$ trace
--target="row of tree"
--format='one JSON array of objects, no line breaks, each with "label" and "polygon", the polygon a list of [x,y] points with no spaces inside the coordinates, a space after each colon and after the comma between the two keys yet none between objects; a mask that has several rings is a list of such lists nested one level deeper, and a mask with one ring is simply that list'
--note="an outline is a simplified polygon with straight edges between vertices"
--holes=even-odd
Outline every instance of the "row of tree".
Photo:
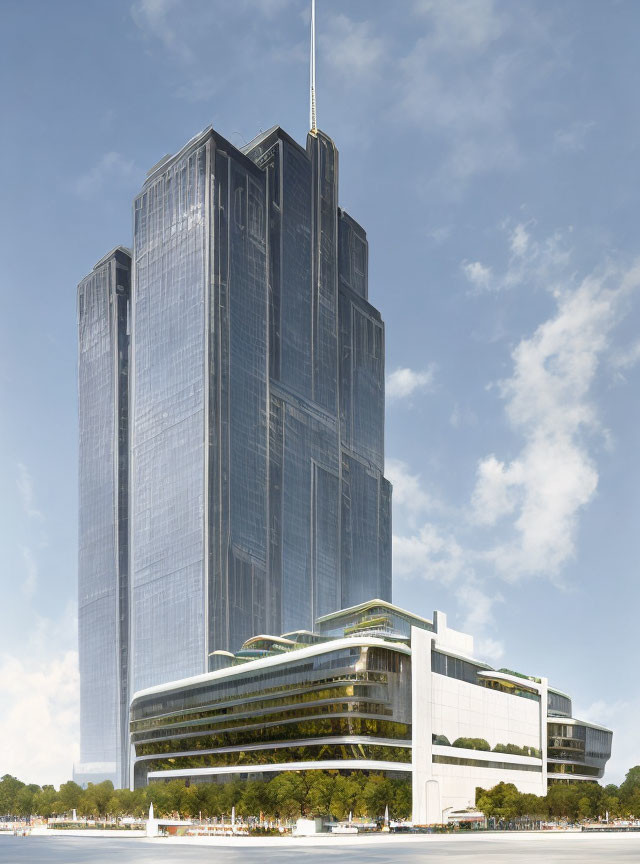
[{"label": "row of tree", "polygon": [[0,815],[49,817],[68,815],[75,809],[78,817],[97,818],[146,815],[153,801],[155,815],[210,818],[230,817],[233,807],[238,816],[291,819],[301,815],[330,814],[339,819],[344,819],[350,814],[375,818],[383,815],[387,806],[395,818],[409,818],[411,811],[411,780],[389,778],[379,774],[355,773],[345,776],[334,772],[311,771],[307,772],[284,772],[264,781],[233,780],[223,783],[188,784],[181,780],[152,784],[134,791],[114,788],[110,781],[90,785],[84,790],[72,781],[62,784],[57,792],[53,786],[26,785],[10,775],[5,775],[0,782]]},{"label": "row of tree", "polygon": [[513,783],[501,783],[489,790],[478,788],[476,792],[476,805],[486,816],[505,821],[511,821],[520,818],[547,819],[566,819],[572,822],[591,819],[628,817],[640,819],[640,765],[628,770],[625,781],[619,786],[612,784],[604,786],[593,782],[555,783],[550,786],[546,796],[538,796],[519,792]]},{"label": "row of tree", "polygon": [[[115,789],[110,781],[89,785],[85,790],[71,780],[58,788],[23,783],[11,775],[5,775],[0,781],[0,817],[57,816],[70,815],[74,809],[79,817],[102,819],[124,816],[145,816],[152,801],[156,814],[163,816],[177,814],[181,817],[229,817],[233,807],[239,816],[290,819],[302,815],[330,815],[343,820],[350,812],[355,816],[380,818],[388,807],[391,818],[409,818],[411,813],[411,779],[391,779],[382,775],[357,772],[348,775],[321,771],[284,772],[264,781],[243,781],[235,779],[225,783],[190,784],[180,780],[153,784],[138,790]],[[525,817],[578,820],[605,817],[640,817],[640,765],[630,769],[620,787],[611,784],[604,787],[596,783],[558,783],[551,785],[545,797],[519,792],[513,784],[501,783],[489,790],[477,789],[476,806],[489,817],[507,821]]]}]

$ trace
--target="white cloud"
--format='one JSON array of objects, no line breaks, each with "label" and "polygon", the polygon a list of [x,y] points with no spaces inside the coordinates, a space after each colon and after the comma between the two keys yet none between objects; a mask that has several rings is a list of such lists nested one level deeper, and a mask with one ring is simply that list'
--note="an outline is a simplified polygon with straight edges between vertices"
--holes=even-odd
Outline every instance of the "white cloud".
[{"label": "white cloud", "polygon": [[479,261],[463,261],[462,266],[463,273],[476,291],[500,291],[525,286],[529,289],[540,288],[553,292],[557,285],[566,285],[566,272],[570,257],[570,251],[566,244],[563,234],[557,232],[541,241],[536,240],[532,237],[527,224],[519,223],[513,226],[508,221],[499,227],[505,232],[510,251],[508,263],[502,273]]},{"label": "white cloud", "polygon": [[478,419],[474,411],[467,406],[456,403],[450,415],[449,422],[452,427],[457,429],[466,426],[473,426],[477,425]]},{"label": "white cloud", "polygon": [[470,51],[483,51],[503,34],[506,28],[505,18],[497,12],[495,0],[458,0],[453,4],[447,0],[415,0],[414,9],[417,14],[427,16],[430,20],[432,31],[432,47],[444,52],[455,50],[462,51],[466,54]]},{"label": "white cloud", "polygon": [[129,179],[135,174],[134,161],[128,160],[119,153],[114,151],[104,154],[95,166],[76,180],[74,187],[77,195],[83,198],[88,199],[99,193],[106,183],[116,180]]},{"label": "white cloud", "polygon": [[514,256],[521,257],[527,252],[530,238],[525,225],[518,223],[512,232],[510,241],[511,251]]},{"label": "white cloud", "polygon": [[240,5],[248,8],[254,13],[258,13],[267,18],[272,18],[284,11],[284,9],[291,5],[292,0],[241,0]]},{"label": "white cloud", "polygon": [[[291,5],[292,0],[237,0],[233,3],[197,3],[192,0],[134,0],[130,10],[132,19],[144,37],[159,42],[169,56],[185,69],[189,69],[207,61],[212,44],[216,39],[227,40],[230,30],[229,19],[245,15],[241,35],[236,35],[232,43],[236,62],[241,66],[240,53],[243,61],[256,56],[254,35],[264,37],[264,19],[273,19]],[[201,80],[201,92],[206,85],[206,78]]]},{"label": "white cloud", "polygon": [[31,613],[31,626],[20,646],[20,656],[26,662],[33,663],[42,661],[51,655],[51,645],[58,645],[61,653],[77,649],[77,609],[76,602],[69,600],[64,609],[62,615],[55,619],[44,616],[35,611]]},{"label": "white cloud", "polygon": [[511,109],[511,85],[509,63],[506,57],[496,55],[477,63],[464,64],[461,68],[455,68],[455,55],[448,55],[446,76],[438,61],[439,47],[434,48],[432,37],[423,37],[417,41],[414,48],[401,62],[404,84],[398,108],[403,120],[419,126],[431,134],[435,132],[445,136],[446,151],[439,178],[453,195],[474,175],[498,168],[503,169],[515,166],[519,160],[517,143],[509,121]]},{"label": "white cloud", "polygon": [[576,153],[584,150],[586,145],[586,139],[588,134],[595,126],[594,122],[577,121],[565,128],[557,130],[554,136],[554,141],[556,149],[570,153]]},{"label": "white cloud", "polygon": [[477,288],[484,289],[488,288],[490,284],[492,275],[491,268],[484,265],[478,261],[472,262],[463,262],[462,267],[463,271],[469,282]]},{"label": "white cloud", "polygon": [[499,167],[503,169],[517,164],[519,157],[517,144],[511,127],[510,116],[515,103],[513,91],[518,64],[514,56],[489,48],[509,28],[509,18],[503,11],[498,12],[494,3],[463,0],[454,4],[440,0],[423,0],[414,5],[422,27],[426,23],[426,32],[417,39],[413,48],[400,62],[403,86],[397,109],[403,120],[417,125],[432,135],[435,131],[445,137],[446,151],[440,177],[452,194],[473,175]]},{"label": "white cloud", "polygon": [[497,664],[503,658],[505,651],[504,643],[489,636],[482,636],[479,638],[474,639],[474,646],[477,656],[490,664]]},{"label": "white cloud", "polygon": [[494,171],[511,171],[519,166],[528,150],[528,141],[521,145],[518,119],[532,94],[549,75],[562,56],[554,44],[557,34],[547,22],[550,15],[536,13],[519,3],[516,15],[513,4],[489,0],[414,0],[413,7],[417,38],[412,48],[400,61],[399,89],[395,113],[398,123],[416,125],[433,142],[443,144],[440,155],[429,161],[429,183],[436,183],[447,196],[456,198],[472,177]]},{"label": "white cloud", "polygon": [[556,290],[556,285],[566,289],[567,281],[567,271],[570,255],[563,233],[557,232],[540,242],[532,238],[526,226],[520,223],[510,230],[507,222],[503,227],[508,233],[511,255],[508,266],[494,286],[498,289],[508,289],[523,285],[529,288],[539,287],[552,293]]},{"label": "white cloud", "polygon": [[335,73],[339,74],[345,85],[355,78],[362,78],[377,72],[385,51],[385,44],[383,39],[374,33],[369,22],[356,22],[344,14],[330,16],[318,39],[322,52],[322,62]]},{"label": "white cloud", "polygon": [[438,507],[437,502],[422,487],[420,476],[410,473],[408,465],[401,460],[393,459],[386,459],[385,464],[385,474],[393,486],[393,506],[404,508],[412,513],[425,512]]},{"label": "white cloud", "polygon": [[192,77],[187,81],[176,88],[176,95],[180,98],[192,103],[205,102],[212,100],[216,94],[220,85],[220,79],[212,74],[204,74],[206,75]]},{"label": "white cloud", "polygon": [[428,229],[426,233],[428,238],[432,241],[435,246],[441,246],[452,236],[452,225],[443,225]]},{"label": "white cloud", "polygon": [[34,488],[33,479],[27,467],[22,463],[18,463],[17,468],[18,476],[16,481],[19,495],[24,512],[29,518],[41,520],[44,518],[42,512],[35,506]]},{"label": "white cloud", "polygon": [[136,25],[145,33],[159,40],[168,51],[184,61],[192,61],[192,52],[186,41],[182,39],[172,20],[172,14],[181,8],[181,0],[136,0],[131,7],[131,15]]},{"label": "white cloud", "polygon": [[472,496],[472,508],[471,515],[474,522],[481,525],[492,526],[501,518],[512,513],[516,505],[515,489],[522,483],[522,466],[519,462],[515,461],[508,467],[492,455],[478,463],[476,484]]},{"label": "white cloud", "polygon": [[624,372],[628,371],[634,367],[640,360],[640,340],[637,341],[623,349],[619,349],[612,353],[610,360],[610,364],[614,370],[618,373],[618,377],[624,380]]},{"label": "white cloud", "polygon": [[0,655],[0,762],[2,772],[15,775],[25,782],[60,784],[71,778],[73,762],[79,757],[78,743],[79,691],[77,651],[68,651],[54,655],[49,644],[47,652],[36,658],[27,660],[22,656]]},{"label": "white cloud", "polygon": [[504,646],[502,642],[493,638],[488,632],[494,627],[494,621],[493,608],[495,604],[503,602],[503,597],[498,592],[492,595],[488,594],[479,580],[474,577],[470,577],[456,590],[456,595],[461,611],[464,616],[462,626],[463,630],[474,635],[475,652],[481,657],[491,662],[497,662],[504,655]]},{"label": "white cloud", "polygon": [[501,516],[513,514],[514,535],[509,541],[495,543],[487,556],[507,579],[526,574],[558,574],[562,565],[574,554],[579,513],[591,500],[597,488],[598,474],[594,459],[589,450],[587,433],[600,431],[597,412],[590,393],[601,359],[610,346],[610,334],[621,313],[621,306],[628,293],[640,285],[640,265],[627,272],[588,277],[575,289],[557,295],[557,313],[537,328],[532,337],[522,340],[513,352],[514,373],[500,385],[510,423],[525,438],[522,450],[510,463],[504,464],[492,456],[480,462],[472,503],[475,520],[492,526]]},{"label": "white cloud", "polygon": [[[492,634],[492,608],[502,597],[489,587],[496,576],[510,582],[529,575],[561,582],[564,565],[576,554],[580,515],[593,499],[598,487],[597,454],[609,444],[610,434],[603,428],[593,388],[600,371],[608,362],[623,368],[640,360],[640,344],[619,355],[613,353],[614,329],[626,314],[631,296],[640,288],[640,263],[628,269],[611,267],[577,281],[560,234],[542,243],[534,238],[530,224],[504,225],[510,262],[506,272],[498,277],[504,286],[509,279],[522,281],[527,287],[539,281],[555,301],[555,311],[528,336],[520,340],[512,350],[512,373],[498,385],[508,424],[517,444],[506,458],[497,451],[478,460],[475,479],[466,513],[438,504],[436,521],[432,507],[429,521],[421,525],[429,497],[423,490],[419,474],[400,462],[401,492],[394,504],[394,573],[399,576],[419,576],[455,586],[458,603],[464,617],[464,627],[477,637],[479,649],[488,660],[498,660],[504,647]],[[426,501],[424,510],[407,508],[406,500]]]},{"label": "white cloud", "polygon": [[453,582],[468,570],[467,554],[452,535],[443,532],[433,523],[425,523],[418,532],[410,536],[393,535],[393,572],[396,577],[409,577],[418,576],[428,580],[434,580],[449,584]]},{"label": "white cloud", "polygon": [[54,619],[43,616],[32,610],[28,629],[16,647],[0,652],[0,773],[11,773],[26,782],[59,784],[71,778],[73,764],[79,758],[79,681],[77,647],[77,617],[75,603],[68,603],[60,617]]},{"label": "white cloud", "polygon": [[25,578],[22,587],[24,594],[28,597],[32,597],[37,586],[38,576],[38,566],[34,555],[31,549],[25,545],[20,547],[25,566]]},{"label": "white cloud", "polygon": [[415,392],[429,390],[433,385],[435,369],[432,363],[426,370],[420,371],[416,371],[406,367],[397,369],[386,377],[386,398],[390,400],[405,398],[414,394]]},{"label": "white cloud", "polygon": [[469,580],[457,590],[457,596],[465,610],[465,627],[473,631],[485,628],[493,623],[492,609],[495,602],[502,599],[501,597],[489,597],[475,580]]}]

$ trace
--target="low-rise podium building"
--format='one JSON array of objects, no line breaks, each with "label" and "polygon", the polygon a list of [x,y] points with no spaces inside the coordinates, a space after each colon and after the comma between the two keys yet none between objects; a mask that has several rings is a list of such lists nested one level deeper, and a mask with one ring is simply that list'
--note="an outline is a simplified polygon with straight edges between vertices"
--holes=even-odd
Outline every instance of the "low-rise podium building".
[{"label": "low-rise podium building", "polygon": [[473,805],[476,787],[490,788],[501,781],[514,783],[521,791],[544,796],[549,782],[595,781],[602,775],[611,750],[612,731],[573,718],[570,697],[548,686],[547,680],[494,669],[474,658],[472,637],[448,627],[445,614],[437,611],[430,622],[379,599],[318,618],[314,632],[298,631],[280,636],[260,635],[248,640],[238,653],[213,652],[208,673],[139,691],[131,702],[131,785],[137,787],[152,781],[180,778],[192,782],[222,782],[231,776],[254,779],[289,770],[367,771],[412,776],[414,824],[443,823],[449,810]]}]

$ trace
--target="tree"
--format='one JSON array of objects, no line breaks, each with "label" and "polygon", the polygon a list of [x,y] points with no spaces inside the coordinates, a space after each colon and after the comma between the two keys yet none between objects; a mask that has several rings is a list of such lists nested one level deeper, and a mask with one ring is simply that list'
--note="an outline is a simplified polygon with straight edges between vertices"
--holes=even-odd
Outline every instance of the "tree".
[{"label": "tree", "polygon": [[619,818],[621,811],[620,799],[616,796],[610,795],[604,795],[602,801],[602,806],[605,812],[608,813],[610,819]]},{"label": "tree", "polygon": [[269,794],[274,814],[282,818],[290,819],[298,815],[304,816],[308,815],[311,786],[310,780],[301,773],[295,772],[283,772],[269,782]]},{"label": "tree", "polygon": [[505,784],[505,788],[500,805],[497,810],[497,816],[507,822],[512,821],[521,815],[520,804],[521,794],[513,784]]},{"label": "tree", "polygon": [[577,818],[578,804],[579,797],[582,797],[583,793],[580,788],[573,784],[555,783],[549,789],[547,795],[550,816],[557,819],[566,818],[573,821]]},{"label": "tree", "polygon": [[14,807],[15,814],[21,816],[30,816],[36,811],[34,806],[35,796],[41,791],[39,786],[35,784],[30,784],[19,789],[15,798]]},{"label": "tree", "polygon": [[113,797],[114,789],[113,784],[109,779],[100,783],[96,784],[89,783],[86,790],[84,790],[78,802],[78,813],[84,816],[97,818],[104,817],[109,813],[108,806]]},{"label": "tree", "polygon": [[123,815],[139,817],[148,814],[148,807],[145,806],[144,789],[133,790],[126,789],[115,789],[113,797],[115,800],[114,804],[109,803],[110,812],[116,815]]},{"label": "tree", "polygon": [[509,820],[515,818],[519,815],[518,808],[518,797],[520,794],[514,784],[501,782],[489,790],[484,790],[479,787],[476,791],[476,805],[486,816]]},{"label": "tree", "polygon": [[363,807],[362,800],[362,787],[353,775],[346,776],[342,775],[337,775],[335,783],[332,798],[331,811],[332,815],[339,820],[345,819],[350,812],[359,815],[362,811]]},{"label": "tree", "polygon": [[122,805],[122,800],[118,794],[114,791],[114,793],[108,801],[106,805],[106,813],[113,817],[117,818],[125,815],[125,811]]},{"label": "tree", "polygon": [[336,789],[337,779],[339,775],[326,773],[322,771],[314,771],[312,784],[309,797],[311,811],[317,815],[326,815],[332,813],[333,797]]},{"label": "tree", "polygon": [[412,813],[412,788],[410,780],[398,780],[394,782],[394,788],[393,807],[390,809],[396,819],[406,819],[410,817]]},{"label": "tree", "polygon": [[224,811],[223,798],[223,790],[221,784],[215,783],[203,784],[203,794],[202,813],[208,817],[220,817]]},{"label": "tree", "polygon": [[621,801],[621,808],[624,815],[632,818],[636,818],[640,817],[640,790],[636,790],[630,797],[626,796],[623,803]]},{"label": "tree", "polygon": [[221,788],[222,790],[220,798],[221,808],[221,812],[230,816],[234,807],[237,809],[241,799],[244,785],[243,782],[236,778],[232,780],[224,783]]},{"label": "tree", "polygon": [[261,813],[267,812],[269,808],[269,798],[267,788],[268,784],[263,781],[247,781],[244,785],[237,809],[239,814],[245,817],[252,816],[259,817]]},{"label": "tree", "polygon": [[546,797],[538,796],[531,793],[526,793],[521,795],[519,807],[519,815],[531,818],[538,819],[544,818],[548,813],[548,807]]},{"label": "tree", "polygon": [[622,802],[627,803],[634,798],[640,793],[640,765],[631,768],[627,773],[624,780],[619,789],[619,797]]},{"label": "tree", "polygon": [[370,776],[363,790],[363,798],[366,811],[371,818],[382,817],[386,807],[391,805],[394,797],[394,791],[390,780],[382,775],[379,774]]},{"label": "tree", "polygon": [[176,779],[164,784],[164,795],[160,800],[161,811],[167,816],[179,816],[184,798],[185,784],[184,780]]},{"label": "tree", "polygon": [[44,785],[39,792],[34,795],[33,804],[33,808],[36,814],[45,819],[49,818],[55,814],[57,809],[55,806],[57,799],[57,794],[53,785]]},{"label": "tree", "polygon": [[184,786],[181,794],[180,794],[178,810],[182,818],[191,818],[196,817],[201,809],[201,798],[198,784],[191,784],[188,786]]},{"label": "tree", "polygon": [[597,783],[585,783],[581,785],[581,797],[585,797],[589,799],[591,810],[591,818],[596,817],[600,815],[601,807],[601,801],[603,794],[603,788]]},{"label": "tree", "polygon": [[578,804],[578,818],[583,821],[592,817],[592,805],[590,799],[586,796],[584,796],[579,799]]},{"label": "tree", "polygon": [[12,775],[6,774],[0,779],[0,815],[14,815],[15,809],[15,802],[18,791],[23,788],[25,784]]},{"label": "tree", "polygon": [[83,793],[82,787],[73,781],[69,781],[60,785],[58,795],[58,799],[60,803],[60,808],[62,812],[70,812],[77,808],[81,797]]}]

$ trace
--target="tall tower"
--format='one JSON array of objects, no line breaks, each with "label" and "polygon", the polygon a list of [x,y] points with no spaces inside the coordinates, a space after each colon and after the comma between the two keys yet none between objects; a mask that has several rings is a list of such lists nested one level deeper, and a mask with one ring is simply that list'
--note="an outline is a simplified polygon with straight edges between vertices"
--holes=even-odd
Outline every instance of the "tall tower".
[{"label": "tall tower", "polygon": [[102,258],[78,287],[77,305],[79,356],[78,392],[79,404],[79,487],[78,612],[81,691],[81,759],[73,771],[78,782],[107,778],[118,784],[122,781],[120,769],[127,762],[128,742],[129,586],[128,581],[128,420],[129,320],[131,251],[119,246]]},{"label": "tall tower", "polygon": [[338,207],[338,153],[331,139],[316,129],[303,149],[277,126],[240,151],[210,128],[151,171],[135,204],[133,264],[130,427],[131,433],[130,538],[132,657],[132,687],[138,689],[207,670],[208,654],[220,648],[236,649],[252,634],[312,627],[316,616],[376,596],[390,598],[390,489],[383,475],[384,403],[384,333],[381,317],[367,301],[367,247],[365,231]]},{"label": "tall tower", "polygon": [[314,24],[312,13],[310,131],[304,148],[276,125],[240,150],[209,127],[151,169],[134,204],[133,250],[111,252],[79,286],[80,392],[80,547],[79,561],[82,766],[78,778],[124,777],[129,700],[136,690],[209,671],[213,651],[238,648],[249,636],[312,628],[317,617],[375,597],[391,600],[391,488],[384,476],[384,326],[379,312],[368,302],[368,248],[365,230],[338,206],[338,149],[316,125]]}]

